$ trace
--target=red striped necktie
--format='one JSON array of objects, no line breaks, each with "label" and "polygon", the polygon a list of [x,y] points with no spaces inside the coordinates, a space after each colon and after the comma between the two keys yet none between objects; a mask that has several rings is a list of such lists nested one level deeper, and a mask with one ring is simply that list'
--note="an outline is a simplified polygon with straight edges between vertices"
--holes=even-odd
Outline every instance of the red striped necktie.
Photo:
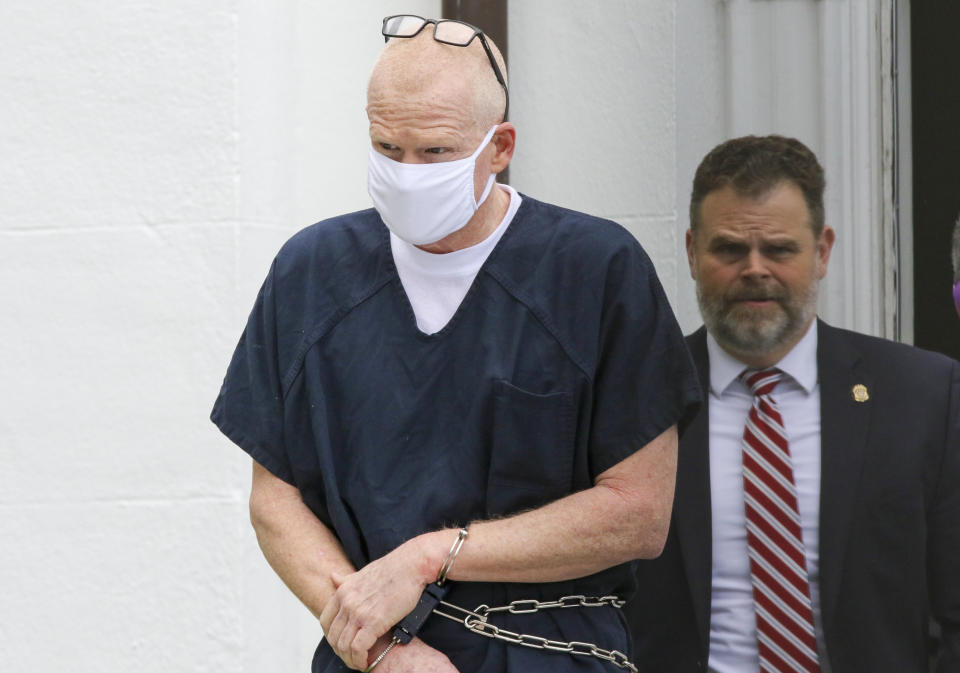
[{"label": "red striped necktie", "polygon": [[743,438],[743,475],[748,547],[756,617],[760,670],[764,673],[820,673],[805,554],[793,471],[788,442],[781,415],[771,393],[784,375],[779,369],[753,370],[747,369],[739,377],[753,392],[753,403],[749,412]]}]

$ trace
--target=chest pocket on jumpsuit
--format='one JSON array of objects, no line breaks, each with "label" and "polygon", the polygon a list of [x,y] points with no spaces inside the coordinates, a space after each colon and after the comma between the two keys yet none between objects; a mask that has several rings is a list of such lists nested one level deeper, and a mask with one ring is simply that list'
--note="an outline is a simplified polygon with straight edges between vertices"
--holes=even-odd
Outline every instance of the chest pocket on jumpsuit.
[{"label": "chest pocket on jumpsuit", "polygon": [[491,517],[537,507],[571,493],[574,446],[574,414],[572,394],[565,392],[539,394],[526,391],[505,380],[494,380],[493,385],[493,417],[491,459],[487,490],[487,512]]}]

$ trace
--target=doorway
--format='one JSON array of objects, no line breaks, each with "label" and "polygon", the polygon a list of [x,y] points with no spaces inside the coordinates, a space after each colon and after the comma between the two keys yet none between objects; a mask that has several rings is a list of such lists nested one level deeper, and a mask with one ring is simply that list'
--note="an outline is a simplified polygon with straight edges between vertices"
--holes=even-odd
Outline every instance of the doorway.
[{"label": "doorway", "polygon": [[950,0],[923,0],[910,3],[911,45],[913,175],[914,344],[920,347],[941,352],[960,360],[960,319],[955,310],[952,298],[953,272],[951,262],[951,242],[953,226],[960,214],[960,48],[957,41],[957,28],[960,24],[960,3]]}]

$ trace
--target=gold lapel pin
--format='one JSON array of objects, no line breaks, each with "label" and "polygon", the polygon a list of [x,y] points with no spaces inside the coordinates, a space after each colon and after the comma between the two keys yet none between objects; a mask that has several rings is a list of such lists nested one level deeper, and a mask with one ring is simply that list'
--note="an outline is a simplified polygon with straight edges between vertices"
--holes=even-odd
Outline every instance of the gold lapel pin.
[{"label": "gold lapel pin", "polygon": [[870,399],[868,390],[866,386],[862,384],[855,384],[852,389],[852,396],[855,401],[861,403],[866,402]]}]

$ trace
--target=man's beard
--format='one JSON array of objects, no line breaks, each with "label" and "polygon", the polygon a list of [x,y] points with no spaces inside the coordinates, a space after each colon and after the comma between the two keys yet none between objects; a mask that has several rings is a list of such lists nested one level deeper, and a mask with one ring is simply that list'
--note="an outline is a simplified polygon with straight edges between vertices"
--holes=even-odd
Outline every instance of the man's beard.
[{"label": "man's beard", "polygon": [[[805,329],[816,313],[816,304],[819,281],[815,276],[806,289],[792,297],[782,286],[768,287],[749,284],[741,284],[733,287],[722,295],[706,295],[702,290],[700,282],[696,284],[697,301],[706,327],[719,343],[746,354],[761,354],[774,350],[790,341]],[[751,307],[739,302],[747,300],[765,300],[773,300],[776,305],[769,307]]]}]

